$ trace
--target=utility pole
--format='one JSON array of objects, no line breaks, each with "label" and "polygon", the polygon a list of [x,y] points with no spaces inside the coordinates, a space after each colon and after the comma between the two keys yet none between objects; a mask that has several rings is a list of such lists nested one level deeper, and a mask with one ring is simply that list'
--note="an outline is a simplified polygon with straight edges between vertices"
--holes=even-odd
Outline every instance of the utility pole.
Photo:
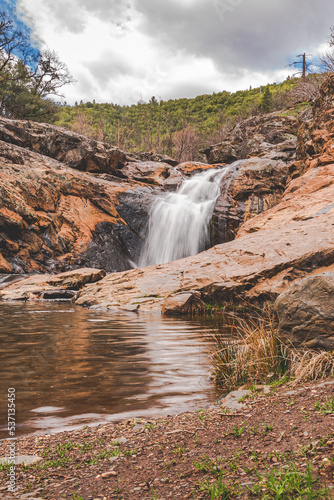
[{"label": "utility pole", "polygon": [[119,149],[120,143],[120,121],[118,118],[118,123],[117,138],[117,146]]}]

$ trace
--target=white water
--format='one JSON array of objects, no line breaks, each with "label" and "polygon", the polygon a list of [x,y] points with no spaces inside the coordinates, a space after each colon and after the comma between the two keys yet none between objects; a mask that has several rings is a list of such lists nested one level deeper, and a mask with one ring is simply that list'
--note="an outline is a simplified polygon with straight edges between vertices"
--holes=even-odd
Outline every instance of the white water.
[{"label": "white water", "polygon": [[223,170],[218,170],[211,169],[196,175],[189,179],[183,181],[178,191],[174,193],[170,193],[159,196],[152,206],[149,217],[149,226],[148,237],[140,259],[140,266],[145,266],[173,261],[185,257],[197,254],[210,246],[210,222],[216,201],[220,194],[221,179],[226,175],[228,168]]}]

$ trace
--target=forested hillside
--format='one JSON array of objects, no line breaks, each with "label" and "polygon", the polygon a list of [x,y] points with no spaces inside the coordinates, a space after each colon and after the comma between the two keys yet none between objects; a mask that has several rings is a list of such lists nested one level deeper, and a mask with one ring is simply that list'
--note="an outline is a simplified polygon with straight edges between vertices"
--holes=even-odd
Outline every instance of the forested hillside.
[{"label": "forested hillside", "polygon": [[167,154],[181,160],[185,159],[189,160],[198,158],[198,150],[208,144],[216,143],[224,139],[226,133],[234,123],[249,116],[287,108],[299,102],[304,102],[312,99],[323,76],[310,74],[306,82],[298,78],[288,79],[281,83],[232,93],[225,91],[208,95],[201,95],[191,99],[185,98],[165,101],[152,97],[148,103],[139,102],[131,106],[120,106],[116,104],[97,104],[93,102],[81,103],[74,106],[61,106],[54,118],[53,123],[120,147],[127,151],[151,151]]}]

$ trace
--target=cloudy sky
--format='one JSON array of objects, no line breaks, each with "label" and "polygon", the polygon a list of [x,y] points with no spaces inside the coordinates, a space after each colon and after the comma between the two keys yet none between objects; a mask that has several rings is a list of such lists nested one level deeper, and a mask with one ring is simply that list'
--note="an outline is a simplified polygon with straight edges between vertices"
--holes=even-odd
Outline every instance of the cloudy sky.
[{"label": "cloudy sky", "polygon": [[330,31],[330,26],[334,25],[334,0],[80,0],[17,0],[17,9],[21,17],[31,29],[34,38],[41,48],[49,47],[56,50],[61,60],[67,64],[77,83],[64,89],[67,101],[72,104],[77,100],[129,104],[135,103],[141,98],[146,101],[153,95],[166,99],[182,97],[193,97],[200,94],[228,90],[232,91],[284,80],[289,73],[286,65],[302,52],[317,54],[327,41]]}]

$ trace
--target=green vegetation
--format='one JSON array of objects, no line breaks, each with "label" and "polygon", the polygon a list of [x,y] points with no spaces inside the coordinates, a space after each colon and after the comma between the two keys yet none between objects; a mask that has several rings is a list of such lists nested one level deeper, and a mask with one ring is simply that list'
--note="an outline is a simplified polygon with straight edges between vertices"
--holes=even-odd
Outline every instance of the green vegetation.
[{"label": "green vegetation", "polygon": [[195,159],[199,149],[209,144],[216,143],[224,139],[228,130],[241,119],[264,112],[273,111],[288,108],[291,104],[289,93],[301,80],[297,78],[287,80],[279,84],[274,83],[267,86],[232,93],[224,91],[207,95],[201,95],[191,99],[184,98],[165,101],[159,101],[154,97],[147,103],[140,102],[136,105],[126,106],[121,106],[111,103],[98,104],[94,102],[81,103],[75,106],[63,106],[58,109],[53,121],[57,126],[63,126],[78,132],[120,147],[127,151],[151,151],[167,154],[181,160],[186,158],[188,160]]},{"label": "green vegetation", "polygon": [[213,483],[208,480],[198,482],[197,486],[199,491],[207,493],[210,500],[227,500],[232,498],[233,493],[233,489],[229,485],[224,483],[220,477]]},{"label": "green vegetation", "polygon": [[17,27],[14,11],[4,12],[3,10],[0,14],[0,114],[8,118],[31,119],[38,121],[45,121],[50,120],[57,106],[50,97],[61,97],[60,90],[63,86],[74,82],[65,64],[60,61],[56,53],[51,50],[39,51],[33,48],[29,33]]},{"label": "green vegetation", "polygon": [[279,470],[271,470],[263,476],[258,475],[260,480],[258,484],[252,488],[248,488],[256,497],[265,500],[288,500],[293,499],[297,500],[306,499],[322,499],[329,498],[329,492],[327,488],[320,488],[318,479],[314,477],[312,467],[308,465],[305,472],[299,472],[293,464],[290,464],[287,469]]},{"label": "green vegetation", "polygon": [[201,471],[207,473],[211,473],[215,475],[220,475],[221,471],[220,462],[220,460],[214,460],[210,458],[207,454],[203,454],[205,455],[198,461],[196,462],[192,462],[196,470]]},{"label": "green vegetation", "polygon": [[325,402],[321,406],[320,402],[317,402],[314,406],[314,408],[322,413],[327,414],[333,414],[334,412],[334,398],[326,398]]}]

